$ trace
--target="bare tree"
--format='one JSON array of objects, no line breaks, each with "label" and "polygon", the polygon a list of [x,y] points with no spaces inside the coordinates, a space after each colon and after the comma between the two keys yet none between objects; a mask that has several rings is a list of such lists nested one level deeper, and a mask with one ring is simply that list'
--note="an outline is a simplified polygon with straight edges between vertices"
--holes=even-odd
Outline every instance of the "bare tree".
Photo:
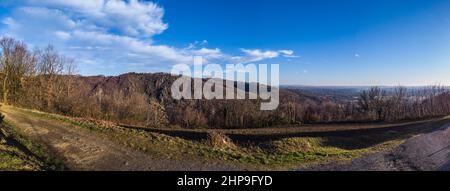
[{"label": "bare tree", "polygon": [[366,113],[369,117],[370,119],[383,120],[385,117],[385,105],[386,107],[385,100],[386,92],[378,87],[373,87],[368,90],[369,91],[364,91],[362,92],[358,101],[358,105],[361,111]]},{"label": "bare tree", "polygon": [[2,100],[4,104],[8,104],[8,95],[10,91],[8,81],[9,83],[11,79],[10,79],[13,72],[13,52],[12,54],[15,44],[15,40],[11,38],[2,38],[0,41],[0,45],[2,49],[1,66],[0,64],[2,76]]},{"label": "bare tree", "polygon": [[23,94],[23,86],[27,79],[29,77],[33,75],[37,60],[36,55],[27,50],[27,46],[23,43],[10,38],[5,37],[0,40],[0,44],[2,52],[0,62],[0,67],[2,83],[2,100],[4,104],[8,104],[8,102],[11,97],[15,100],[18,100]]}]

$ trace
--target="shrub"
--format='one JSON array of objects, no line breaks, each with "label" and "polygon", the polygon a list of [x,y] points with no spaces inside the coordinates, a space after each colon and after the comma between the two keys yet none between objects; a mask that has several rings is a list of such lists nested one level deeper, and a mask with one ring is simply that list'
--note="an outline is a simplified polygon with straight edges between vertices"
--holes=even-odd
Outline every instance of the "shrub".
[{"label": "shrub", "polygon": [[213,147],[220,148],[229,148],[234,149],[238,147],[232,142],[232,141],[229,137],[222,133],[214,131],[208,133],[206,143],[207,141],[207,144]]}]

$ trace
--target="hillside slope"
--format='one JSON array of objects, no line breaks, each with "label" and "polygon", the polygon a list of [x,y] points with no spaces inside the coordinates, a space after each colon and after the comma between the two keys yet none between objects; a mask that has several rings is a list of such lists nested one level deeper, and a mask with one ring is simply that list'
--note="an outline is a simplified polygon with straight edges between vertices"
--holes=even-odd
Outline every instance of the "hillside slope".
[{"label": "hillside slope", "polygon": [[[280,104],[279,109],[272,111],[260,111],[261,100],[181,100],[174,100],[171,95],[171,85],[178,77],[163,73],[149,74],[128,73],[123,75],[110,77],[100,76],[85,77],[79,76],[65,76],[75,82],[72,88],[77,90],[67,100],[57,105],[59,113],[83,117],[89,117],[128,124],[152,127],[166,127],[171,125],[191,128],[200,127],[229,128],[244,128],[266,127],[275,125],[299,123],[295,120],[303,117],[300,111],[296,113],[292,111],[294,107],[302,107],[306,108],[311,104],[319,104],[329,100],[325,97],[315,96],[298,91],[280,90]],[[236,83],[233,88],[237,89]]]}]

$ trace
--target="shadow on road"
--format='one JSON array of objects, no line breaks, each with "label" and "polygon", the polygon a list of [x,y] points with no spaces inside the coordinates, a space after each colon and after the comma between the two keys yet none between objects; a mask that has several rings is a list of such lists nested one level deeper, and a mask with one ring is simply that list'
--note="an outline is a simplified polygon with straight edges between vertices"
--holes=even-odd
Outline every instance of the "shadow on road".
[{"label": "shadow on road", "polygon": [[[304,137],[318,137],[322,138],[324,146],[331,146],[346,149],[360,149],[365,148],[388,141],[399,139],[409,138],[415,135],[431,132],[439,128],[446,123],[450,121],[450,119],[438,119],[433,121],[420,122],[412,124],[400,125],[393,125],[387,127],[345,130],[319,131],[314,131],[302,132],[302,127],[299,127],[298,132],[284,132],[280,127],[280,131],[270,131],[266,133],[259,133],[258,129],[252,130],[254,132],[231,132],[223,131],[227,136],[231,138],[233,142],[242,146],[255,145],[262,143],[279,140],[287,138]],[[194,141],[202,141],[206,139],[210,130],[183,130],[161,129],[154,129],[126,126],[122,126],[125,127],[150,132],[158,133]]]}]

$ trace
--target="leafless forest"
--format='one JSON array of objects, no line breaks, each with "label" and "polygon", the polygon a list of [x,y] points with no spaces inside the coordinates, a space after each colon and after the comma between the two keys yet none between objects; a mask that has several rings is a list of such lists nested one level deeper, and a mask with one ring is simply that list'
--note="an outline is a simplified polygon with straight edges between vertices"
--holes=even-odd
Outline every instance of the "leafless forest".
[{"label": "leafless forest", "polygon": [[99,119],[125,124],[149,127],[219,128],[255,128],[279,125],[289,125],[307,123],[366,122],[390,122],[408,120],[415,120],[450,115],[450,93],[446,87],[436,86],[417,88],[396,87],[390,91],[378,87],[374,87],[364,91],[352,101],[338,101],[325,97],[294,90],[280,89],[280,105],[276,111],[259,111],[260,100],[173,100],[170,95],[170,87],[176,77],[164,73],[150,74],[140,74],[132,73],[111,77],[99,76],[85,77],[76,75],[75,61],[62,55],[51,45],[43,48],[30,50],[23,42],[10,38],[5,37],[0,40],[1,49],[0,78],[1,83],[0,92],[2,103],[12,105],[71,116]]}]

